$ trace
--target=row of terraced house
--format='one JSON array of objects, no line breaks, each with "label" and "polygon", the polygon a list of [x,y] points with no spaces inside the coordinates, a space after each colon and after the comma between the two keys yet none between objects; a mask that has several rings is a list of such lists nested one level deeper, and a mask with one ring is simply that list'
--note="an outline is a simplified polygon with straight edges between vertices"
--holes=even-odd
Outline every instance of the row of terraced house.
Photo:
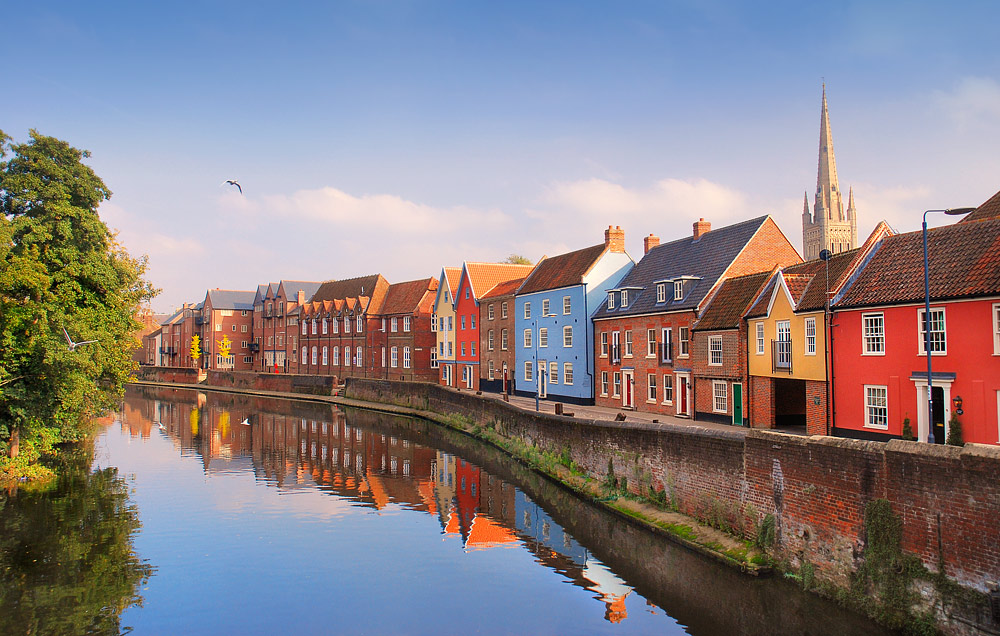
[{"label": "row of terraced house", "polygon": [[805,262],[772,218],[764,216],[716,229],[702,218],[686,237],[661,244],[655,235],[647,236],[638,262],[626,252],[624,230],[609,225],[601,243],[527,265],[471,262],[442,268],[438,276],[391,284],[381,274],[321,282],[283,280],[248,291],[209,290],[201,302],[184,305],[146,339],[146,364],[432,382],[464,390],[515,394],[571,404],[589,404],[754,427],[805,426],[808,433],[879,439],[901,436],[905,419],[918,439],[944,441],[953,412],[961,415],[966,441],[1000,444],[1000,192],[960,222],[928,231],[931,315],[932,401],[927,396],[922,232],[898,234],[881,222],[861,246]]}]

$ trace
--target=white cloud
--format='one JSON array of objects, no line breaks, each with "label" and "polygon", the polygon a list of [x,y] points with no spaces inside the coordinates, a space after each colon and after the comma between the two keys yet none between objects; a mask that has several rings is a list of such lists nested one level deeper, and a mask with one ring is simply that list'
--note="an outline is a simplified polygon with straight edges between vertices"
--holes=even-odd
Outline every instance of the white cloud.
[{"label": "white cloud", "polygon": [[933,95],[933,101],[962,131],[984,125],[989,126],[1000,126],[1000,84],[993,78],[967,77],[960,80],[952,92],[936,91]]}]

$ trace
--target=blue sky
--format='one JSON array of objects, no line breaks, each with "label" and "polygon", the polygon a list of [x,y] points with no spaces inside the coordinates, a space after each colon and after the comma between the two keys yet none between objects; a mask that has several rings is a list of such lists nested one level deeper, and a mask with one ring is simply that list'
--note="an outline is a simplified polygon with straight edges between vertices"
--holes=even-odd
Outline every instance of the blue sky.
[{"label": "blue sky", "polygon": [[[1000,58],[994,36],[1000,13],[996,2],[927,2],[719,2],[400,2],[10,3],[4,8],[2,130],[22,142],[33,127],[93,152],[90,163],[116,194],[100,211],[132,253],[150,255],[149,278],[164,290],[153,306],[160,311],[203,298],[206,288],[252,289],[266,280],[340,278],[380,271],[393,282],[434,275],[446,264],[498,260],[515,251],[533,259],[601,242],[608,223],[623,226],[631,255],[641,257],[641,237],[653,232],[665,241],[685,235],[699,216],[719,225],[771,213],[795,245],[800,246],[802,196],[815,190],[821,87],[826,82],[841,187],[854,186],[862,235],[883,218],[902,232],[917,229],[923,209],[980,204],[1000,188]],[[239,178],[245,197],[220,183]]]}]

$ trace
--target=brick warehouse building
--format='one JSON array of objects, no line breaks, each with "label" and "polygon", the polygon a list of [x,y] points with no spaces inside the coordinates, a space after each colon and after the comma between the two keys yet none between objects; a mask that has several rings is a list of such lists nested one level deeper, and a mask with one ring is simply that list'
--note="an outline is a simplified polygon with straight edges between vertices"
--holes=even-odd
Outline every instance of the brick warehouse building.
[{"label": "brick warehouse building", "polygon": [[480,389],[484,391],[497,392],[512,392],[513,373],[515,368],[514,334],[515,322],[514,317],[515,295],[525,278],[518,278],[499,284],[481,297],[480,317]]},{"label": "brick warehouse building", "polygon": [[[799,263],[801,258],[770,216],[763,216],[716,230],[703,219],[694,223],[691,236],[660,245],[655,235],[645,238],[645,256],[620,283],[608,292],[605,303],[594,313],[596,405],[688,417],[695,415],[691,330],[714,290],[726,278],[773,269],[777,265]],[[672,400],[664,400],[664,389],[671,395]]]},{"label": "brick warehouse building", "polygon": [[381,377],[381,370],[374,367],[379,361],[372,355],[373,335],[380,325],[378,315],[390,284],[379,273],[345,280],[324,282],[309,301],[300,308],[298,330],[298,361],[291,363],[297,373],[317,375],[333,375],[339,377]]},{"label": "brick warehouse building", "polygon": [[[774,272],[773,270],[726,279],[711,298],[708,305],[691,330],[691,360],[694,388],[694,401],[695,419],[725,423],[740,426],[748,425],[749,419],[746,407],[746,323],[742,318],[764,289]],[[671,382],[669,374],[665,374],[660,386],[662,403],[670,404],[674,397],[668,394]]]},{"label": "brick warehouse building", "polygon": [[[213,370],[225,370],[248,371],[253,369],[253,359],[250,345],[253,338],[253,304],[255,295],[255,291],[239,291],[214,289],[207,292],[199,315],[195,317],[196,328],[201,338],[201,368]],[[225,338],[229,340],[230,346],[229,356],[222,355],[222,344]]]},{"label": "brick warehouse building", "polygon": [[253,352],[255,370],[267,372],[288,372],[290,363],[297,355],[297,330],[299,307],[317,291],[322,283],[310,281],[281,281],[258,286],[254,302],[254,336],[251,348]]}]

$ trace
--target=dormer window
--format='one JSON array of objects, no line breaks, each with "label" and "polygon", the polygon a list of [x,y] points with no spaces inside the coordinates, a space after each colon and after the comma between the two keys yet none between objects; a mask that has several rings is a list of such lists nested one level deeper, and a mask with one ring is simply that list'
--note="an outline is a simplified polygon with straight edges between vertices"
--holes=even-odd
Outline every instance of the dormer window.
[{"label": "dormer window", "polygon": [[674,300],[682,300],[684,296],[684,280],[674,281]]},{"label": "dormer window", "polygon": [[614,292],[612,291],[611,290],[608,294],[607,309],[614,309],[615,305]]},{"label": "dormer window", "polygon": [[665,284],[663,283],[658,283],[656,287],[657,297],[657,303],[662,303],[666,301],[666,297]]},{"label": "dormer window", "polygon": [[624,308],[627,306],[628,302],[628,290],[622,290],[621,293],[621,307]]}]

